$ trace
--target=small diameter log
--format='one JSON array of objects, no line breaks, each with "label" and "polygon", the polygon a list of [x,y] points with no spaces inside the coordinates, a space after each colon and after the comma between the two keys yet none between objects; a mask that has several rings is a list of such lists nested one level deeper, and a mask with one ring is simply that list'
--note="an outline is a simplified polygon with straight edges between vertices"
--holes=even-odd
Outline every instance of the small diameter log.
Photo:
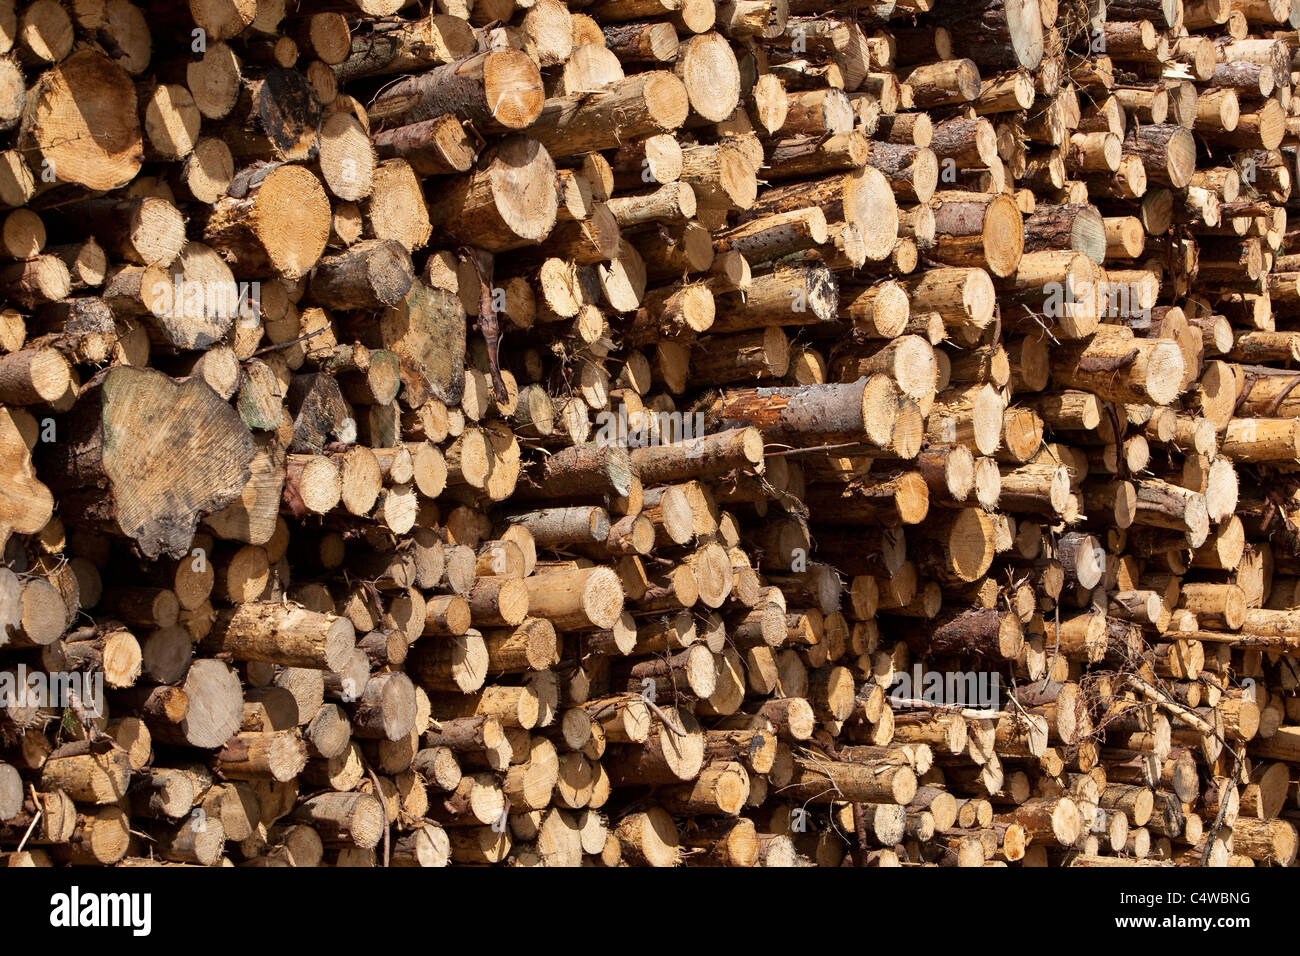
[{"label": "small diameter log", "polygon": [[478,152],[460,121],[453,115],[443,115],[434,118],[377,132],[373,139],[375,152],[381,160],[402,159],[420,176],[443,175],[468,172]]},{"label": "small diameter log", "polygon": [[603,542],[610,536],[610,516],[604,508],[596,506],[577,506],[561,508],[550,508],[537,511],[512,513],[505,518],[510,524],[525,527],[531,533],[538,548],[549,550],[563,550],[568,547]]},{"label": "small diameter log", "polygon": [[1187,186],[1196,170],[1196,152],[1194,140],[1190,131],[1177,124],[1134,124],[1129,127],[1123,146],[1124,155],[1135,155],[1141,160],[1150,181],[1178,189]]},{"label": "small diameter log", "polygon": [[544,104],[540,114],[529,128],[529,135],[536,137],[554,157],[568,157],[595,150],[613,149],[629,141],[657,134],[672,132],[684,123],[691,108],[686,86],[674,74],[664,71],[648,71],[629,76],[614,84],[596,98],[581,94],[549,99]]},{"label": "small diameter log", "polygon": [[915,795],[917,788],[916,774],[907,766],[880,767],[850,763],[823,761],[816,763],[796,761],[796,767],[790,785],[782,792],[790,792],[792,799],[817,803],[828,803],[840,800],[875,803],[906,805]]},{"label": "small diameter log", "polygon": [[352,623],[347,618],[314,612],[291,604],[248,603],[220,614],[204,645],[213,653],[227,653],[237,660],[261,661],[280,665],[334,671],[343,671],[356,643],[356,636]]},{"label": "small diameter log", "polygon": [[528,590],[530,612],[537,616],[548,619],[560,629],[600,629],[613,627],[618,620],[623,608],[623,589],[617,574],[609,568],[596,567],[590,568],[541,573],[526,578],[524,582]]},{"label": "small diameter log", "polygon": [[752,265],[779,259],[804,249],[815,247],[827,243],[828,231],[824,213],[817,207],[810,209],[794,210],[748,221],[719,235],[717,248],[719,252],[732,251],[741,253]]},{"label": "small diameter log", "polygon": [[312,826],[326,843],[349,845],[362,849],[374,848],[383,836],[386,820],[384,806],[374,795],[360,793],[324,793],[307,799],[294,810],[289,819]]},{"label": "small diameter log", "polygon": [[1023,645],[1023,630],[1015,614],[993,608],[972,608],[936,619],[927,631],[909,634],[908,643],[917,653],[976,658],[990,661],[1013,660],[1018,656]]},{"label": "small diameter log", "polygon": [[929,254],[932,258],[950,265],[984,267],[995,276],[1004,277],[1014,273],[1024,251],[1024,233],[1022,216],[1014,201],[1007,195],[953,194],[938,193],[932,203],[935,215],[935,243]]},{"label": "small diameter log", "polygon": [[546,147],[528,137],[514,136],[503,140],[490,151],[477,170],[450,182],[429,206],[429,218],[441,229],[445,240],[478,246],[493,252],[501,252],[536,243],[545,237],[555,224],[558,210],[554,163]]},{"label": "small diameter log", "polygon": [[319,179],[303,166],[266,164],[241,173],[232,184],[226,195],[214,205],[204,224],[203,241],[219,252],[239,277],[270,276],[276,272],[294,280],[308,273],[319,259],[329,238],[331,217],[328,199]]},{"label": "small diameter log", "polygon": [[630,454],[631,466],[645,485],[653,485],[693,479],[703,480],[722,476],[734,470],[762,472],[764,456],[762,436],[755,428],[736,428],[670,444],[633,449]]},{"label": "small diameter log", "polygon": [[375,239],[359,242],[337,255],[323,257],[313,273],[311,283],[311,294],[316,301],[333,308],[375,310],[395,305],[405,298],[414,280],[414,273],[409,254],[399,241]]},{"label": "small diameter log", "polygon": [[412,124],[453,112],[470,120],[481,130],[495,132],[519,130],[531,125],[541,114],[544,98],[540,74],[534,61],[520,50],[503,49],[478,53],[402,80],[385,88],[370,108],[371,119],[395,119]]},{"label": "small diameter log", "polygon": [[931,149],[907,144],[873,143],[867,161],[872,166],[886,175],[896,196],[923,204],[928,203],[933,196],[939,180],[939,161]]},{"label": "small diameter log", "polygon": [[295,732],[279,731],[266,733],[244,732],[232,736],[215,756],[217,767],[222,776],[228,779],[249,780],[272,779],[283,783],[295,779],[307,765],[308,751],[305,743]]},{"label": "small diameter log", "polygon": [[[442,13],[433,13],[422,19],[410,21],[396,20],[373,20],[368,23],[369,31],[352,38],[344,59],[335,65],[335,74],[341,83],[355,78],[418,71],[430,65],[450,63],[471,53],[474,47],[474,33],[467,21],[460,17]],[[316,16],[331,17],[338,14],[324,13]]]},{"label": "small diameter log", "polygon": [[918,66],[907,76],[905,83],[911,94],[914,105],[919,108],[926,108],[970,102],[979,96],[981,84],[979,68],[972,60],[954,59]]},{"label": "small diameter log", "polygon": [[759,429],[765,442],[792,446],[839,443],[867,440],[883,448],[890,441],[897,418],[897,389],[889,378],[883,375],[876,375],[845,384],[808,385],[800,387],[727,390],[705,411],[711,428],[720,429],[739,426],[752,426]]}]

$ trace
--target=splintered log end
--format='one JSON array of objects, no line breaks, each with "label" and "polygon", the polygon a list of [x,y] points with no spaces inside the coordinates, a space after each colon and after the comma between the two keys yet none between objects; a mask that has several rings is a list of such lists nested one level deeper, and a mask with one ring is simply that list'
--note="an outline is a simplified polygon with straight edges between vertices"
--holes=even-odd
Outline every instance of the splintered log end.
[{"label": "splintered log end", "polygon": [[48,488],[37,479],[29,450],[10,411],[0,406],[0,549],[11,533],[30,534],[37,532],[50,520],[53,508],[53,498]]},{"label": "splintered log end", "polygon": [[106,57],[90,50],[81,50],[41,76],[29,93],[20,142],[39,166],[46,164],[58,181],[74,183],[96,191],[116,189],[130,182],[139,172],[143,158],[142,134],[138,117],[136,90],[128,74]]},{"label": "splintered log end", "polygon": [[53,453],[70,488],[85,488],[99,497],[88,516],[109,519],[151,559],[164,554],[178,558],[187,553],[200,517],[220,510],[240,496],[250,477],[255,447],[252,436],[236,411],[201,379],[176,381],[156,371],[120,366],[109,370],[87,390],[74,413],[84,416],[75,421],[73,438]]}]

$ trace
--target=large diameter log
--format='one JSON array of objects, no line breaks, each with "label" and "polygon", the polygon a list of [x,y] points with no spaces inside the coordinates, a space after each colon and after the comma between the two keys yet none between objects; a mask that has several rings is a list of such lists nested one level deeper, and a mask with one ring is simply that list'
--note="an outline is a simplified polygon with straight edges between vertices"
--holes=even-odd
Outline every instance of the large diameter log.
[{"label": "large diameter log", "polygon": [[745,805],[750,793],[749,774],[741,764],[734,762],[717,762],[706,766],[694,782],[665,789],[662,793],[665,808],[672,812],[689,815],[722,813],[731,816],[738,816]]},{"label": "large diameter log", "polygon": [[858,524],[892,526],[899,524],[918,524],[924,520],[929,511],[929,491],[924,479],[914,471],[879,477],[872,475],[843,486],[811,485],[805,491],[805,501],[815,514],[832,516],[843,525]]},{"label": "large diameter log", "polygon": [[996,291],[988,272],[980,268],[954,268],[928,268],[917,275],[900,281],[910,300],[912,313],[935,311],[942,317],[945,326],[952,328],[970,327],[982,330],[993,321],[997,299]]},{"label": "large diameter log", "polygon": [[739,216],[742,221],[811,206],[821,206],[828,223],[847,223],[857,227],[862,237],[862,252],[867,260],[878,262],[887,258],[893,250],[899,236],[899,218],[898,205],[888,177],[878,169],[866,166],[844,174],[805,182],[785,183],[763,191],[755,204]]},{"label": "large diameter log", "polygon": [[71,278],[67,267],[59,257],[51,255],[40,255],[28,260],[11,263],[0,269],[0,293],[18,304],[30,309],[56,302],[68,294],[71,288]]},{"label": "large diameter log", "polygon": [[744,290],[719,296],[715,300],[715,315],[711,331],[718,333],[736,332],[776,325],[804,325],[833,321],[836,315],[838,299],[838,283],[833,272],[822,263],[809,266],[778,267],[769,274],[755,278]]},{"label": "large diameter log", "polygon": [[261,661],[286,666],[341,672],[345,669],[356,643],[354,627],[348,618],[314,612],[302,607],[283,603],[248,603],[221,613],[205,641],[205,648],[210,642],[212,651],[226,653],[236,660]]},{"label": "large diameter log", "polygon": [[135,86],[127,73],[102,54],[82,49],[40,76],[30,92],[18,143],[37,168],[47,169],[58,181],[78,184],[94,191],[108,191],[125,185],[137,175],[144,157]]},{"label": "large diameter log", "polygon": [[902,396],[927,404],[933,401],[937,379],[937,367],[934,348],[920,336],[900,335],[884,343],[870,341],[863,345],[845,348],[831,366],[832,376],[843,381],[851,381],[863,376],[887,375],[893,382]]},{"label": "large diameter log", "polygon": [[173,203],[158,197],[139,197],[132,199],[97,199],[69,208],[68,215],[83,223],[106,251],[113,255],[141,265],[168,266],[176,259],[185,240],[184,222],[180,212]]},{"label": "large diameter log", "polygon": [[701,386],[716,386],[762,379],[780,379],[789,369],[789,341],[779,327],[770,327],[724,336],[711,336],[698,341],[691,363],[691,376]]},{"label": "large diameter log", "polygon": [[531,670],[545,670],[558,662],[560,643],[554,627],[547,619],[533,617],[525,619],[518,627],[485,631],[484,636],[490,670],[494,672],[519,673]]},{"label": "large diameter log", "polygon": [[465,58],[401,80],[385,88],[370,108],[371,120],[399,120],[404,123],[416,123],[447,114],[454,114],[471,121],[483,132],[519,130],[530,126],[541,113],[544,97],[540,73],[535,62],[521,50],[501,49],[474,54]]},{"label": "large diameter log", "polygon": [[978,508],[963,508],[950,513],[945,513],[931,523],[924,526],[925,535],[923,540],[909,538],[908,551],[929,575],[941,581],[972,582],[983,576],[991,565],[995,554],[995,534],[994,523],[987,513]]},{"label": "large diameter log", "polygon": [[459,298],[443,289],[432,288],[416,280],[403,302],[384,312],[379,324],[380,336],[384,346],[397,354],[400,362],[400,374],[406,402],[413,406],[422,405],[431,398],[449,405],[459,404],[463,396],[465,377],[466,322]]},{"label": "large diameter log", "polygon": [[1295,419],[1245,418],[1233,418],[1229,422],[1219,449],[1220,453],[1237,462],[1261,463],[1272,462],[1300,462],[1300,430]]},{"label": "large diameter log", "polygon": [[1065,204],[1056,206],[1039,205],[1024,224],[1026,252],[1049,250],[1071,250],[1082,252],[1099,265],[1103,263],[1107,252],[1105,223],[1097,209],[1089,204]]},{"label": "large diameter log", "polygon": [[558,206],[555,184],[555,165],[546,147],[534,139],[515,135],[502,140],[477,170],[446,185],[429,206],[430,219],[446,241],[478,246],[493,252],[501,252],[540,242],[550,232],[556,221]]},{"label": "large diameter log", "polygon": [[[1015,274],[1000,283],[1003,294],[1002,308],[1004,320],[1016,328],[1029,331],[1038,329],[1038,314],[1051,321],[1056,335],[1071,339],[1080,339],[1092,334],[1099,322],[1100,300],[1106,287],[1095,264],[1082,254],[1069,251],[1041,251],[1025,253]],[[1015,312],[1033,312],[1034,318],[1017,319]]]},{"label": "large diameter log", "polygon": [[741,75],[731,43],[719,33],[710,32],[694,36],[682,42],[675,66],[675,72],[685,86],[692,111],[703,119],[712,122],[720,122],[727,119],[736,109],[741,95]]},{"label": "large diameter log", "polygon": [[660,711],[672,725],[666,726],[662,717],[657,720],[644,742],[633,746],[621,746],[607,751],[605,762],[612,782],[616,785],[674,784],[695,779],[699,774],[705,758],[706,738],[695,715],[687,708],[665,708]]},{"label": "large diameter log", "polygon": [[78,501],[76,514],[88,521],[104,523],[133,539],[148,557],[181,557],[188,552],[199,518],[223,508],[238,497],[251,477],[251,464],[256,448],[250,433],[236,411],[199,378],[177,382],[156,371],[119,366],[98,375],[77,402],[69,435],[51,448],[51,473],[57,474],[65,505]]},{"label": "large diameter log", "polygon": [[512,525],[525,527],[531,534],[536,547],[547,550],[563,550],[570,546],[590,545],[606,542],[610,532],[610,516],[604,507],[582,505],[578,506],[549,508],[526,512],[513,512],[505,516],[505,521]]},{"label": "large diameter log", "polygon": [[374,848],[383,836],[386,823],[386,813],[383,804],[375,795],[351,792],[347,793],[324,793],[308,798],[292,813],[292,819],[312,826],[325,842],[352,845],[362,849]]},{"label": "large diameter log", "polygon": [[257,162],[271,160],[302,162],[315,158],[319,155],[322,106],[316,90],[303,71],[275,66],[258,77],[245,81],[237,98],[234,112],[216,130],[235,158]]},{"label": "large diameter log", "polygon": [[1022,826],[1036,841],[1053,839],[1062,846],[1072,846],[1078,838],[1082,821],[1077,805],[1068,797],[1056,798],[1033,798],[1015,808],[1010,814],[1014,821]]},{"label": "large diameter log", "polygon": [[392,671],[372,676],[356,696],[356,700],[347,704],[353,736],[360,738],[396,741],[408,738],[418,717],[415,687],[409,676],[400,671]]},{"label": "large diameter log", "polygon": [[1206,541],[1209,531],[1209,520],[1205,495],[1172,483],[1153,478],[1137,482],[1135,486],[1136,496],[1135,500],[1134,523],[1180,531],[1187,535],[1188,543],[1197,548]]},{"label": "large diameter log", "polygon": [[889,444],[897,417],[897,388],[886,375],[873,375],[851,383],[726,390],[705,412],[710,428],[720,429],[741,426],[752,426],[759,429],[765,443],[795,447],[867,440],[881,448]]},{"label": "large diameter log", "polygon": [[446,691],[470,694],[483,687],[487,676],[488,657],[483,637],[478,631],[470,629],[464,634],[444,637],[436,641],[419,641],[411,647],[405,662],[406,669],[423,688],[432,691]]},{"label": "large diameter log", "polygon": [[146,709],[136,711],[145,721],[155,742],[208,749],[220,748],[239,728],[243,709],[243,691],[239,677],[228,665],[218,660],[204,659],[192,662],[180,688],[158,688],[154,690],[175,692],[170,694],[152,694],[145,698]]},{"label": "large diameter log", "polygon": [[61,790],[76,801],[97,804],[116,803],[124,798],[131,773],[129,756],[123,750],[110,750],[104,753],[70,753],[62,756],[58,750],[48,757],[41,769],[40,788],[45,791]]},{"label": "large diameter log", "polygon": [[526,475],[516,490],[519,495],[526,498],[553,498],[599,496],[627,496],[631,490],[634,474],[628,450],[618,443],[572,445],[548,457],[539,473]]},{"label": "large diameter log", "polygon": [[840,309],[853,323],[855,328],[871,339],[892,339],[902,334],[907,328],[911,311],[909,299],[902,286],[892,280],[885,281],[869,285],[841,283],[840,294],[843,304]]},{"label": "large diameter log", "polygon": [[653,807],[646,811],[630,814],[620,821],[615,834],[625,857],[631,864],[658,867],[671,867],[677,865],[680,856],[678,828],[668,812],[658,807]]}]

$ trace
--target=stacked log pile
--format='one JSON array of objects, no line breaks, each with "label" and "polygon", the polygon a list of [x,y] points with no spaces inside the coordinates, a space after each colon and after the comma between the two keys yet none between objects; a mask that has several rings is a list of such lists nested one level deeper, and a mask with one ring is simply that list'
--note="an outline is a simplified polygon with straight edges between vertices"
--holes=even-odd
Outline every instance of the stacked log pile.
[{"label": "stacked log pile", "polygon": [[7,865],[1201,866],[1293,864],[1300,803],[1300,233],[1289,229],[1300,143],[1300,10],[1286,0],[886,0],[841,5],[792,0],[377,0],[32,0],[0,0],[0,856]]}]

